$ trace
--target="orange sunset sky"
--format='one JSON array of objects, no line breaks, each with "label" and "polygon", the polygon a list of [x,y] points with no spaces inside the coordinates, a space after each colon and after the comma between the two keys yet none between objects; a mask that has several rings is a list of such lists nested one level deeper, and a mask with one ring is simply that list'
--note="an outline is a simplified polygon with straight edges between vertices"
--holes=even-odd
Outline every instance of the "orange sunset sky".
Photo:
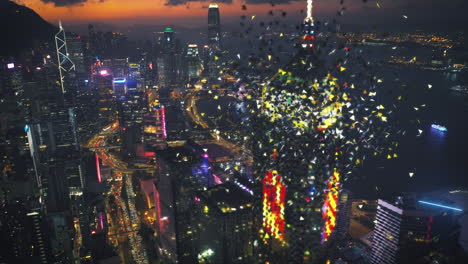
[{"label": "orange sunset sky", "polygon": [[[183,22],[187,22],[186,26],[193,24],[206,23],[207,15],[207,7],[210,2],[199,2],[191,1],[184,4],[173,6],[165,5],[167,0],[89,0],[77,4],[66,6],[55,6],[52,0],[18,0],[14,2],[24,5],[34,10],[45,19],[52,23],[56,23],[59,19],[66,23],[108,22],[116,24],[123,23],[130,21],[134,23],[164,23]],[[301,20],[304,15],[299,13],[301,9],[306,9],[306,0],[300,1],[295,1],[285,4],[278,4],[273,7],[269,4],[249,4],[244,1],[238,0],[234,0],[229,4],[219,3],[222,20],[227,21],[234,18],[238,19],[242,14],[259,16],[266,15],[271,10],[284,10],[288,12],[289,18]],[[315,6],[316,12],[325,12],[332,13],[339,9],[339,1],[329,0],[316,1]],[[247,7],[247,11],[243,11],[241,8],[244,3]],[[68,2],[74,0],[62,0],[62,2]]]},{"label": "orange sunset sky", "polygon": [[[55,24],[60,20],[66,24],[81,25],[91,23],[124,26],[143,24],[161,25],[168,24],[189,28],[198,27],[207,23],[207,7],[211,1],[183,0],[12,0],[32,9],[49,22]],[[468,0],[313,0],[314,4],[313,14],[316,19],[324,21],[338,18],[340,23],[368,25],[381,24],[404,28],[411,24],[416,25],[426,25],[430,29],[434,26],[448,30],[455,26],[459,27],[465,23],[468,18],[465,13],[468,6]],[[287,16],[281,18],[292,23],[300,23],[306,14],[299,12],[306,9],[306,0],[218,0],[221,16],[221,25],[233,22],[238,24],[242,15],[249,17],[254,15],[259,19],[264,19],[271,10],[275,15],[274,19],[279,18],[282,10],[287,12]],[[344,7],[344,16],[336,15]],[[242,5],[246,5],[248,10],[242,10]],[[278,3],[273,7],[270,2]]]}]

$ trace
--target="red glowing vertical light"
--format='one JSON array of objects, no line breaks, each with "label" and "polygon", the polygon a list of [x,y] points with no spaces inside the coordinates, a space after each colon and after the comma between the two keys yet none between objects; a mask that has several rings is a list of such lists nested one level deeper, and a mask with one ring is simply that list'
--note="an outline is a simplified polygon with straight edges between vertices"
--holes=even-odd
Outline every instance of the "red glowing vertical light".
[{"label": "red glowing vertical light", "polygon": [[425,240],[425,242],[427,245],[430,241],[430,233],[432,229],[433,219],[433,218],[431,215],[428,220],[427,226],[427,230]]},{"label": "red glowing vertical light", "polygon": [[336,225],[337,208],[338,202],[338,195],[340,188],[340,176],[339,172],[335,170],[328,182],[328,189],[326,195],[324,204],[322,208],[322,217],[325,223],[323,227],[322,234],[322,243],[327,242]]},{"label": "red glowing vertical light", "polygon": [[100,229],[103,230],[104,228],[104,213],[102,212],[100,212],[99,215]]},{"label": "red glowing vertical light", "polygon": [[101,178],[100,165],[99,158],[96,152],[95,155],[96,167],[97,173],[97,177],[99,184],[102,180]]},{"label": "red glowing vertical light", "polygon": [[161,108],[161,112],[162,126],[163,137],[165,140],[167,136],[166,129],[166,123],[165,112],[166,114],[165,108],[163,105]]},{"label": "red glowing vertical light", "polygon": [[270,171],[265,174],[262,182],[263,184],[263,226],[265,233],[264,240],[266,241],[271,237],[276,239],[284,243],[285,221],[284,215],[286,191],[286,186],[283,182],[281,176],[275,171]]},{"label": "red glowing vertical light", "polygon": [[164,227],[162,221],[161,211],[160,204],[160,197],[159,192],[157,189],[155,192],[156,200],[156,204],[157,216],[160,233],[164,231]]}]

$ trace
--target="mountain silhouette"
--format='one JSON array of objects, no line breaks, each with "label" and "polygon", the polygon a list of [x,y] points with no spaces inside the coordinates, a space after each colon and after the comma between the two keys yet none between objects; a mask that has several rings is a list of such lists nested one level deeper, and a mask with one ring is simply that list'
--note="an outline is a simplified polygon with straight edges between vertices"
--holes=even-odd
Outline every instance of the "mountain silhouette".
[{"label": "mountain silhouette", "polygon": [[52,43],[54,36],[58,29],[40,17],[36,12],[29,8],[15,3],[8,0],[0,0],[0,56],[17,56],[22,52],[29,49],[38,47],[46,42]]}]

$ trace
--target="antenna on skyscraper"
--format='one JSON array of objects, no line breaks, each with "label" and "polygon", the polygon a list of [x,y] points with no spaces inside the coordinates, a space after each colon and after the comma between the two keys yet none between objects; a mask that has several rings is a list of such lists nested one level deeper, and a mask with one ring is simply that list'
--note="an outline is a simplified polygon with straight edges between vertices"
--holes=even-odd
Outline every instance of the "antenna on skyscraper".
[{"label": "antenna on skyscraper", "polygon": [[313,21],[312,12],[313,4],[313,0],[307,0],[307,17],[304,19],[307,20]]},{"label": "antenna on skyscraper", "polygon": [[311,42],[315,39],[315,25],[314,20],[312,14],[313,4],[313,0],[307,0],[307,13],[303,23],[303,33],[302,42],[301,46],[304,48],[313,48],[314,46],[315,45]]}]

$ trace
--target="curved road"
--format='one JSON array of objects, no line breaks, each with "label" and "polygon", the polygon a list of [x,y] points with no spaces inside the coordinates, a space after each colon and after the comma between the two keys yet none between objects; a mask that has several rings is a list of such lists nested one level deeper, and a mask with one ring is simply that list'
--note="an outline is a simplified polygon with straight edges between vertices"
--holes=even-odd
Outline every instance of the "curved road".
[{"label": "curved road", "polygon": [[[89,140],[86,147],[95,152],[104,164],[112,168],[114,177],[110,180],[111,184],[110,190],[107,194],[105,200],[108,225],[108,238],[118,250],[122,263],[130,263],[133,261],[139,264],[145,264],[149,263],[146,251],[141,238],[138,234],[140,227],[140,220],[135,207],[135,194],[133,188],[131,179],[134,170],[128,168],[128,164],[121,160],[106,148],[99,148],[107,146],[110,136],[119,130],[119,123],[116,122],[104,127],[101,132]],[[125,201],[121,196],[124,191],[128,200]],[[109,198],[111,194],[115,198],[112,203]]]}]

